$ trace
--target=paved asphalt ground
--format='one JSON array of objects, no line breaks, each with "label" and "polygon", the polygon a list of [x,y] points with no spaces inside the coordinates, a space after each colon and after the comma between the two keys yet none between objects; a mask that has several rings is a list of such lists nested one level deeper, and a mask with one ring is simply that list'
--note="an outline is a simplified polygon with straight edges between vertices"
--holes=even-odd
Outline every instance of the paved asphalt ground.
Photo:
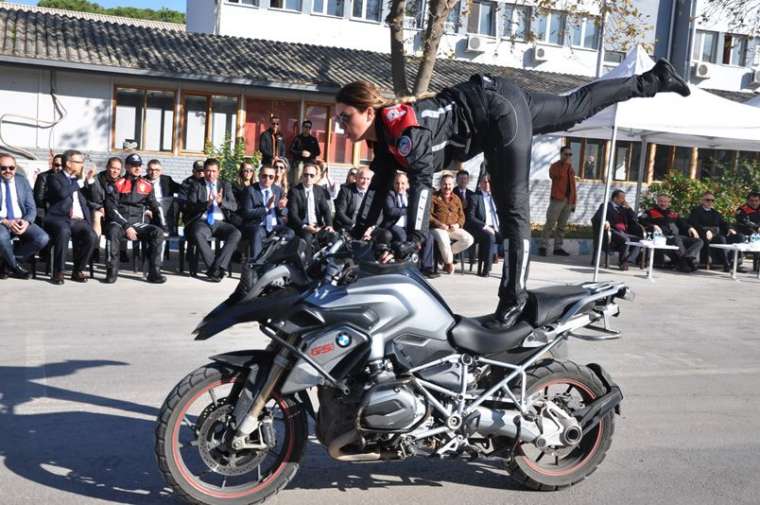
[{"label": "paved asphalt ground", "polygon": [[[598,360],[622,386],[625,398],[610,453],[597,472],[575,488],[554,493],[532,492],[515,486],[494,461],[470,463],[417,459],[401,463],[347,464],[331,461],[323,448],[312,441],[296,479],[272,503],[284,505],[381,503],[385,505],[436,504],[517,505],[521,504],[758,505],[760,499],[760,282],[745,274],[738,283],[717,272],[687,275],[660,272],[655,284],[642,279],[640,270],[604,272],[602,278],[627,280],[639,296],[635,303],[622,302],[622,316],[615,321],[624,334],[624,339],[596,344],[572,340],[570,357],[582,363]],[[171,504],[178,503],[164,487],[153,456],[154,419],[167,392],[188,372],[205,362],[207,355],[266,344],[254,326],[240,327],[200,344],[193,341],[189,334],[200,318],[235,287],[231,279],[218,285],[171,275],[166,285],[154,286],[123,276],[116,285],[67,283],[60,288],[41,281],[0,281],[3,308],[0,314],[0,502],[4,505],[38,504],[87,505],[98,503],[141,504]],[[432,281],[456,311],[472,316],[493,309],[498,280],[455,275]],[[591,279],[585,260],[561,263],[534,262],[531,266],[531,287]]]}]

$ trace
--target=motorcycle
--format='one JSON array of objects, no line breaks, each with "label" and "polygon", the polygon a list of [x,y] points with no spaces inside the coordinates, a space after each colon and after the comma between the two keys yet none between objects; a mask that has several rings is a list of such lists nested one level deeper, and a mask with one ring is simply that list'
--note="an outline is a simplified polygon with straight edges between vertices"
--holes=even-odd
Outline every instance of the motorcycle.
[{"label": "motorcycle", "polygon": [[309,432],[308,418],[313,418],[317,438],[334,460],[345,462],[392,461],[419,456],[455,458],[499,458],[512,477],[533,490],[558,490],[583,480],[599,466],[612,442],[615,412],[619,414],[622,391],[599,364],[582,365],[554,358],[554,351],[571,336],[597,341],[620,336],[610,328],[610,318],[619,314],[618,299],[633,299],[631,291],[621,282],[601,282],[533,289],[521,322],[507,329],[491,329],[482,325],[488,316],[473,318],[456,315],[410,261],[376,262],[371,245],[336,236],[312,257],[302,240],[271,239],[243,278],[244,287],[206,316],[195,330],[196,340],[205,340],[238,323],[255,321],[270,340],[267,348],[219,354],[181,380],[168,395],[158,417],[155,450],[161,472],[176,494],[192,504],[221,505],[260,503],[284,488],[297,472]]}]

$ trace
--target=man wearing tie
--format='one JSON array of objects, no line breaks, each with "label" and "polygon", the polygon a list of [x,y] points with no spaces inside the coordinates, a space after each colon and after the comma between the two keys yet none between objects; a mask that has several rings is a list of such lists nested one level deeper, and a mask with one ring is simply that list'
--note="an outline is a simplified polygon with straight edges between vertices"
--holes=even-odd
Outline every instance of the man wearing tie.
[{"label": "man wearing tie", "polygon": [[[372,178],[373,173],[368,167],[363,167],[357,172],[356,185],[343,185],[340,189],[335,202],[335,211],[334,222],[336,230],[350,230],[354,226],[359,209],[366,194]],[[369,234],[374,229],[374,225],[369,228]]]},{"label": "man wearing tie", "polygon": [[[409,185],[407,175],[402,172],[398,172],[394,179],[394,190],[387,195],[383,211],[383,219],[381,227],[390,230],[393,241],[406,242],[408,239],[406,231],[407,227],[407,217],[408,197],[407,192]],[[422,274],[428,278],[436,278],[441,275],[434,271],[434,242],[430,233],[427,232],[421,251],[421,258]]]},{"label": "man wearing tie", "polygon": [[462,206],[466,212],[470,197],[474,192],[468,189],[470,175],[468,171],[463,169],[459,169],[456,174],[456,183],[457,185],[453,192],[459,197],[462,202]]},{"label": "man wearing tie", "polygon": [[84,165],[84,156],[80,151],[68,150],[62,155],[63,170],[53,174],[48,178],[45,198],[49,206],[43,223],[52,240],[54,250],[52,283],[58,285],[64,284],[64,269],[69,240],[73,239],[73,266],[71,280],[78,282],[87,282],[88,276],[85,271],[98,242],[98,236],[92,225],[92,215],[87,201],[78,183]]},{"label": "man wearing tie", "polygon": [[308,162],[304,164],[300,184],[292,188],[288,196],[288,224],[300,238],[304,238],[310,245],[319,230],[332,231],[333,218],[329,206],[329,197],[325,189],[315,184],[318,171],[317,167],[314,163]]},{"label": "man wearing tie", "polygon": [[491,194],[490,177],[486,175],[481,178],[478,191],[471,193],[466,215],[465,229],[473,236],[479,245],[479,261],[483,265],[479,275],[486,277],[490,275],[493,259],[497,244],[503,244],[502,235],[499,230],[500,223],[495,204]]},{"label": "man wearing tie", "polygon": [[240,195],[240,203],[241,207],[238,212],[243,220],[241,228],[243,237],[251,242],[251,258],[255,258],[261,253],[263,241],[273,233],[289,238],[294,238],[294,232],[284,224],[283,218],[287,215],[287,210],[282,199],[282,188],[273,183],[276,176],[275,169],[270,166],[264,166],[260,169],[259,182],[244,188]]},{"label": "man wearing tie", "polygon": [[[30,278],[30,273],[20,266],[16,258],[24,261],[36,253],[46,245],[49,239],[48,234],[44,230],[34,223],[36,216],[36,207],[32,187],[23,175],[16,174],[16,160],[12,155],[0,152],[0,256],[4,269],[0,274],[0,278],[4,278],[9,274],[15,278],[26,279]],[[18,237],[18,241],[14,248],[12,243],[13,237]]]},{"label": "man wearing tie", "polygon": [[[213,158],[204,161],[204,180],[197,183],[190,187],[187,204],[189,212],[190,237],[195,243],[199,252],[208,268],[206,274],[209,281],[214,282],[220,282],[229,270],[229,265],[233,254],[241,238],[241,233],[230,221],[230,216],[237,211],[238,207],[234,194],[232,186],[229,182],[219,179],[220,170],[219,161]],[[224,243],[223,247],[214,254],[210,245],[212,238],[221,239]]]}]

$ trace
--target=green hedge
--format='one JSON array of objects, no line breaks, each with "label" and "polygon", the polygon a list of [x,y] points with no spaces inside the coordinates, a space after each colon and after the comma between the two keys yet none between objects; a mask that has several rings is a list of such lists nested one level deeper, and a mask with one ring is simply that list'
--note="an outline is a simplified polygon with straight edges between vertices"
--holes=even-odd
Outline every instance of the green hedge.
[{"label": "green hedge", "polygon": [[663,181],[649,185],[648,191],[641,200],[642,210],[651,208],[654,204],[657,193],[664,192],[669,194],[673,197],[671,207],[682,216],[688,216],[692,208],[700,204],[702,194],[706,191],[712,191],[716,197],[715,207],[727,220],[731,221],[738,207],[746,201],[747,194],[751,191],[760,189],[760,164],[756,162],[740,162],[735,170],[731,167],[724,167],[720,177],[707,179],[691,179],[679,173],[672,172],[667,175]]}]

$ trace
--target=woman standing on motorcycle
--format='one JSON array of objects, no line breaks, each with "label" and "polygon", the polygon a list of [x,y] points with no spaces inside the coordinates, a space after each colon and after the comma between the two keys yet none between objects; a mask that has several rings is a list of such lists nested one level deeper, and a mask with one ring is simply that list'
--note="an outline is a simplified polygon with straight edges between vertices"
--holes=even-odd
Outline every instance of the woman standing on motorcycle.
[{"label": "woman standing on motorcycle", "polygon": [[667,60],[660,60],[653,69],[639,76],[597,81],[562,96],[525,91],[508,79],[475,74],[468,81],[447,89],[429,98],[394,101],[384,98],[376,86],[366,81],[357,81],[344,86],[337,94],[337,119],[353,142],[365,140],[375,150],[371,168],[375,174],[371,184],[372,199],[364,199],[353,235],[361,237],[365,229],[378,218],[397,170],[407,172],[410,184],[406,233],[419,244],[428,228],[433,174],[445,168],[453,160],[467,160],[482,152],[490,175],[506,252],[499,292],[500,300],[491,325],[509,327],[517,321],[527,301],[526,282],[528,272],[530,237],[529,177],[533,135],[565,130],[610,105],[636,97],[650,97],[659,92],[675,92],[687,97],[691,91]]}]

